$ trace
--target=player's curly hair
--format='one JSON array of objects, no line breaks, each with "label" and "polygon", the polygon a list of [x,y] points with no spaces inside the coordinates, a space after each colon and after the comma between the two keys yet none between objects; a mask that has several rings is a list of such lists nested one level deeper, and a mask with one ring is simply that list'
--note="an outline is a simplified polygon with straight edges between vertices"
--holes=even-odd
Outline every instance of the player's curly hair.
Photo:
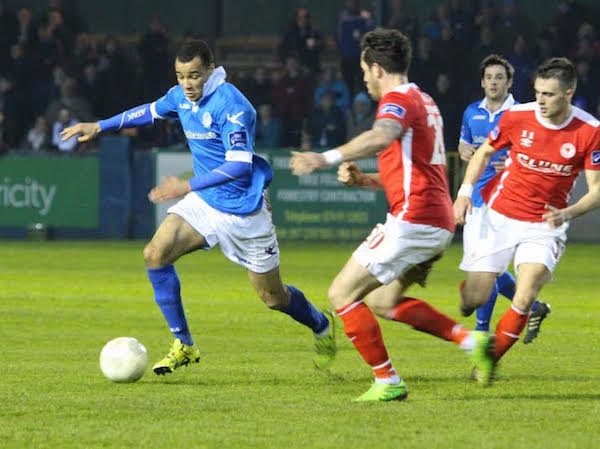
[{"label": "player's curly hair", "polygon": [[391,29],[378,28],[365,34],[362,39],[361,46],[364,62],[370,67],[375,63],[379,64],[387,73],[407,73],[409,68],[412,55],[412,50],[409,38],[399,31]]},{"label": "player's curly hair", "polygon": [[537,70],[536,78],[549,79],[557,79],[560,83],[564,90],[571,89],[575,89],[577,84],[577,74],[575,66],[568,58],[562,57],[555,57],[547,60],[540,65]]},{"label": "player's curly hair", "polygon": [[200,57],[203,65],[207,67],[215,62],[213,54],[209,46],[205,41],[198,39],[186,39],[179,48],[176,53],[176,59],[182,62],[188,62],[196,57]]},{"label": "player's curly hair", "polygon": [[512,80],[514,76],[514,68],[506,59],[499,55],[495,54],[490,54],[481,61],[480,66],[480,70],[481,78],[483,79],[486,68],[492,66],[498,65],[504,67],[508,80]]}]

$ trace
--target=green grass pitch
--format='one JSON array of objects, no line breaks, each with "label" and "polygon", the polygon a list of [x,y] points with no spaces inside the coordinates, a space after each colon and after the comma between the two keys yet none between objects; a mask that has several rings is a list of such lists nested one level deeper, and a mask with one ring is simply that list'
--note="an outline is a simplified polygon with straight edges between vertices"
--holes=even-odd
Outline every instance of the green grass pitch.
[{"label": "green grass pitch", "polygon": [[[135,384],[112,384],[102,376],[98,366],[99,351],[107,340],[120,336],[133,336],[146,344],[151,364],[166,353],[172,338],[154,301],[141,258],[143,242],[0,242],[0,340],[2,368],[0,379],[0,448],[347,448],[511,448],[599,448],[600,419],[600,293],[600,246],[570,244],[552,283],[544,288],[542,298],[552,304],[552,314],[544,324],[540,337],[531,345],[516,344],[500,365],[497,382],[487,390],[468,380],[470,368],[466,357],[457,347],[397,323],[381,322],[389,353],[411,392],[406,402],[356,405],[350,401],[368,388],[371,373],[344,335],[339,332],[340,352],[329,374],[315,371],[312,365],[312,335],[285,315],[267,310],[254,294],[241,268],[225,260],[218,250],[187,255],[177,264],[188,321],[202,352],[201,363],[161,378],[149,371]],[[317,306],[326,306],[325,294],[330,281],[351,253],[353,245],[293,244],[282,244],[282,270],[284,281],[300,287]],[[414,288],[408,293],[427,300],[452,317],[458,317],[457,287],[462,275],[457,269],[461,248],[455,244],[434,269],[427,289]],[[493,319],[497,320],[510,303],[499,297]],[[462,320],[472,328],[473,317]]]}]

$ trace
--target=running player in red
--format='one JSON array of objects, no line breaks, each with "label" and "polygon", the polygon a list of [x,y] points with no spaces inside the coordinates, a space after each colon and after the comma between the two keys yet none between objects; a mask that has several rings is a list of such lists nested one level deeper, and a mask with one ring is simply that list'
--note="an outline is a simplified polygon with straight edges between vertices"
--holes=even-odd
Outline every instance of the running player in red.
[{"label": "running player in red", "polygon": [[[420,299],[403,296],[406,288],[416,282],[423,285],[434,261],[440,258],[452,239],[455,226],[446,174],[442,116],[432,98],[406,79],[412,50],[408,38],[398,31],[378,29],[365,34],[362,43],[361,65],[369,94],[379,102],[376,120],[372,128],[340,147],[321,153],[294,153],[291,162],[293,173],[301,175],[342,163],[338,172],[339,180],[350,186],[384,188],[390,207],[385,224],[378,224],[370,235],[358,248],[334,280],[328,292],[329,299],[344,324],[345,333],[374,372],[375,381],[369,390],[356,400],[363,401],[384,401],[405,399],[408,393],[406,386],[389,359],[377,320],[365,300],[378,316],[408,324],[416,329],[456,343],[472,354],[472,359],[478,370],[492,373],[491,338],[485,333],[470,332]],[[346,162],[378,154],[378,173],[364,173],[354,164]]]},{"label": "running player in red", "polygon": [[[481,192],[489,208],[481,224],[480,238],[472,254],[466,283],[461,295],[461,310],[468,315],[485,302],[498,273],[505,271],[512,258],[517,275],[516,290],[511,307],[502,317],[496,328],[494,357],[497,362],[518,339],[526,324],[531,306],[543,286],[549,281],[564,251],[569,220],[600,207],[600,122],[589,114],[570,104],[577,84],[575,66],[567,58],[551,58],[538,68],[534,86],[536,101],[511,107],[502,117],[497,127],[490,134],[487,141],[476,151],[468,165],[464,180],[454,205],[455,218],[459,224],[464,224],[466,214],[472,211],[471,196],[472,190],[492,155],[509,145],[511,162],[502,174],[499,181]],[[570,192],[580,170],[584,170],[589,192],[572,206],[567,205]]]}]

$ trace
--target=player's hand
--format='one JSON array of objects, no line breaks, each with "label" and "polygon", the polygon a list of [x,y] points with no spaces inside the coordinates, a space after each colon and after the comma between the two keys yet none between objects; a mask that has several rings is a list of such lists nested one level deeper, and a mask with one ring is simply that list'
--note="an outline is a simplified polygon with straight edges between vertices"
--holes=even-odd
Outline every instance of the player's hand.
[{"label": "player's hand", "polygon": [[468,162],[472,157],[477,148],[474,146],[469,145],[465,144],[461,144],[460,146],[459,144],[458,152],[461,160]]},{"label": "player's hand", "polygon": [[324,157],[321,153],[311,152],[300,152],[292,151],[292,157],[290,161],[290,167],[294,175],[300,176],[309,174],[317,170],[323,169],[329,167]]},{"label": "player's hand", "polygon": [[82,122],[70,127],[65,128],[60,134],[62,141],[65,141],[76,135],[80,135],[77,140],[81,142],[89,141],[95,137],[101,132],[100,125],[96,122],[92,123],[88,123]]},{"label": "player's hand", "polygon": [[191,191],[191,189],[188,181],[172,176],[170,176],[165,178],[161,184],[153,188],[148,195],[149,200],[155,204],[177,198],[183,196]]},{"label": "player's hand", "polygon": [[507,157],[503,156],[498,159],[498,160],[491,162],[492,167],[495,169],[496,173],[502,172],[506,167],[506,161]]},{"label": "player's hand", "polygon": [[549,211],[542,215],[542,218],[546,220],[552,228],[556,228],[560,226],[571,219],[569,214],[566,209],[559,209],[551,205],[546,205],[545,209]]},{"label": "player's hand", "polygon": [[453,206],[455,218],[456,223],[460,225],[464,225],[466,221],[466,214],[472,212],[472,205],[471,198],[466,196],[458,196],[455,201]]},{"label": "player's hand", "polygon": [[344,162],[338,167],[337,177],[338,181],[344,184],[349,187],[364,186],[365,182],[364,178],[365,176],[358,166],[352,162]]}]

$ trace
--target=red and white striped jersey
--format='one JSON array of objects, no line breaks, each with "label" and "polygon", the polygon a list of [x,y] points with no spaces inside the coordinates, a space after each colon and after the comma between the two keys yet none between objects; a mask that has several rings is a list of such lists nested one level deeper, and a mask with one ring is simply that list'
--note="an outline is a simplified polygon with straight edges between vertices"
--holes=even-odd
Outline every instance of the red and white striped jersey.
[{"label": "red and white striped jersey", "polygon": [[379,102],[376,119],[392,119],[400,123],[404,131],[402,137],[396,140],[386,149],[378,154],[378,167],[381,180],[385,190],[391,214],[411,223],[431,225],[454,232],[455,224],[446,171],[446,162],[443,135],[443,121],[438,108],[433,99],[427,94],[423,92],[413,82],[400,86],[383,96]]},{"label": "red and white striped jersey", "polygon": [[536,102],[532,102],[514,106],[504,113],[498,125],[490,134],[488,138],[489,142],[497,151],[509,145],[511,162],[503,172],[498,182],[482,190],[482,195],[488,206],[507,217],[528,222],[544,222],[542,215],[546,212],[545,205],[551,205],[557,208],[567,207],[570,192],[581,169],[592,170],[600,170],[600,122],[588,113],[574,106],[571,113],[564,123],[559,125],[552,125],[543,120]]}]

